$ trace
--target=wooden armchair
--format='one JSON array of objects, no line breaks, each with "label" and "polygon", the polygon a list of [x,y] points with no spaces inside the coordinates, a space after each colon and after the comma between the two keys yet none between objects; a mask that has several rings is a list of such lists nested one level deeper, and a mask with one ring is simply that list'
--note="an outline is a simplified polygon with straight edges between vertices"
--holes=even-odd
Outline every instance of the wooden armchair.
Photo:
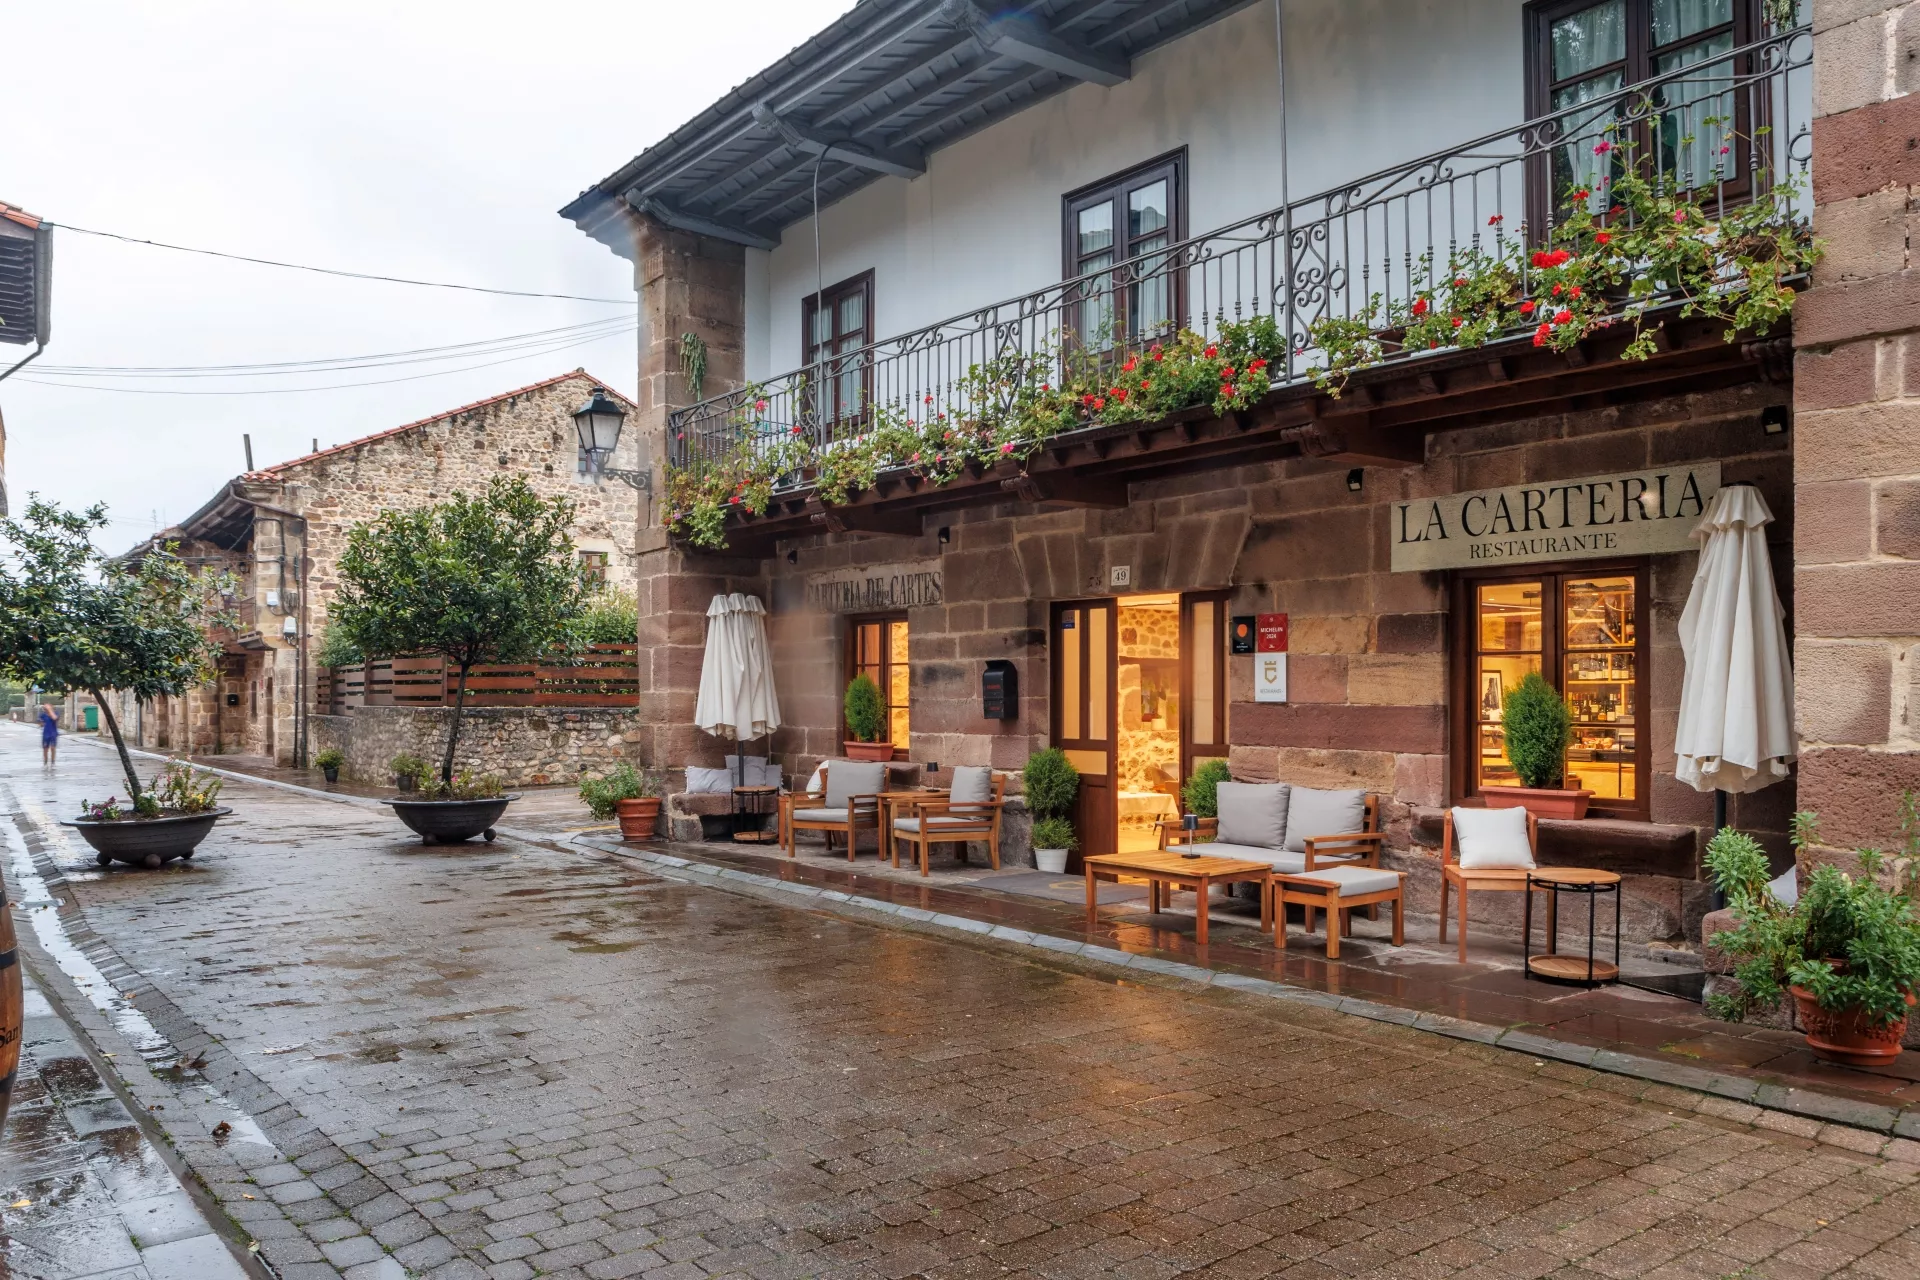
[{"label": "wooden armchair", "polygon": [[779,830],[786,855],[796,857],[796,836],[799,831],[821,831],[830,851],[837,835],[845,837],[849,862],[855,858],[858,832],[871,829],[880,845],[879,794],[886,787],[886,764],[836,760],[827,763],[823,792],[785,793],[780,798]]},{"label": "wooden armchair", "polygon": [[950,842],[961,845],[960,858],[965,861],[967,844],[977,840],[987,843],[992,869],[1000,869],[999,845],[1006,779],[984,766],[955,768],[951,790],[944,794],[931,793],[925,798],[915,798],[897,805],[898,814],[887,837],[891,843],[893,865],[898,866],[901,844],[910,845],[923,877],[929,874],[930,846]]},{"label": "wooden armchair", "polygon": [[[1467,961],[1468,898],[1471,891],[1511,892],[1527,892],[1529,888],[1528,876],[1533,867],[1512,866],[1464,868],[1459,865],[1459,851],[1455,833],[1454,808],[1449,808],[1444,814],[1439,912],[1439,941],[1446,942],[1448,923],[1448,906],[1450,891],[1458,892],[1458,956],[1461,964]],[[1529,811],[1524,819],[1529,862],[1537,863],[1538,833],[1536,816]]]}]

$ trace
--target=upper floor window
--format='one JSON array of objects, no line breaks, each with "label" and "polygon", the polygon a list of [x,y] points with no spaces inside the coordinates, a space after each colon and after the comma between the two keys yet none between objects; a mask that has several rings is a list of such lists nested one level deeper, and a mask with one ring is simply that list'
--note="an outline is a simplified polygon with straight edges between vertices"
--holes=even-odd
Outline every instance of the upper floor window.
[{"label": "upper floor window", "polygon": [[[1606,207],[1605,180],[1623,171],[1629,154],[1637,155],[1646,172],[1691,190],[1724,184],[1726,195],[1739,195],[1746,189],[1753,131],[1759,124],[1747,95],[1734,90],[1737,69],[1732,50],[1758,38],[1762,29],[1761,0],[1536,0],[1527,11],[1530,116],[1560,115],[1565,142],[1553,150],[1550,163],[1552,199],[1557,205],[1575,186],[1592,190],[1596,210]],[[1681,72],[1654,90],[1648,107],[1633,124],[1607,134],[1608,123],[1624,120],[1634,104],[1622,91],[1632,84]],[[1632,144],[1596,152],[1596,143],[1609,140]]]},{"label": "upper floor window", "polygon": [[1067,326],[1079,342],[1103,350],[1114,345],[1131,344],[1173,331],[1184,319],[1182,275],[1171,268],[1166,250],[1185,236],[1185,149],[1064,196],[1064,276],[1070,280],[1085,278],[1067,301]]},{"label": "upper floor window", "polygon": [[603,590],[607,585],[610,553],[603,551],[579,551],[578,556],[582,579],[590,590]]},{"label": "upper floor window", "polygon": [[817,409],[823,421],[834,422],[859,417],[870,397],[871,359],[864,349],[873,342],[873,309],[874,273],[870,270],[803,299],[803,337],[808,367],[818,369],[811,381],[824,389],[824,399]]}]

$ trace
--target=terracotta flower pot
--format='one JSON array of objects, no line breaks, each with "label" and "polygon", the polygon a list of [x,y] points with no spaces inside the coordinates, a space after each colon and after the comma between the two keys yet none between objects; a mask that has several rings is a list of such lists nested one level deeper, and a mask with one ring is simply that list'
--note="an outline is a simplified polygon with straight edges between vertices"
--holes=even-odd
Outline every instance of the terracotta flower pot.
[{"label": "terracotta flower pot", "polygon": [[[1868,1067],[1891,1064],[1899,1055],[1907,1020],[1905,1015],[1892,1024],[1882,1024],[1866,1017],[1857,1009],[1833,1011],[1822,1008],[1810,992],[1800,986],[1789,986],[1788,990],[1795,1000],[1799,1019],[1808,1046],[1820,1057],[1846,1065]],[[1916,997],[1910,993],[1905,1000],[1910,1009],[1916,1004]]]},{"label": "terracotta flower pot", "polygon": [[1482,793],[1487,808],[1523,807],[1533,813],[1536,818],[1555,819],[1581,819],[1585,817],[1592,791],[1587,789],[1573,790],[1508,787],[1485,787]]},{"label": "terracotta flower pot", "polygon": [[616,810],[622,838],[629,841],[653,839],[662,801],[657,797],[622,799],[617,802]]},{"label": "terracotta flower pot", "polygon": [[848,760],[870,762],[886,762],[894,759],[894,746],[888,742],[865,743],[854,741],[844,741],[843,746],[844,754]]}]

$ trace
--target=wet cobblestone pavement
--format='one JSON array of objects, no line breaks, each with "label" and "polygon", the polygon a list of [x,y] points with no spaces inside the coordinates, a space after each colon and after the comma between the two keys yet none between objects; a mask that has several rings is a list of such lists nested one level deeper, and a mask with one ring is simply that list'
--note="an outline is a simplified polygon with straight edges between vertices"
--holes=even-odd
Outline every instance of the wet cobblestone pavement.
[{"label": "wet cobblestone pavement", "polygon": [[1663,1088],[1320,1010],[1091,975],[1034,958],[654,877],[626,859],[505,839],[490,847],[421,848],[384,811],[255,784],[228,784],[235,811],[190,864],[103,872],[53,820],[114,786],[106,757],[70,747],[53,781],[39,775],[28,733],[0,729],[0,771],[37,863],[60,873],[71,939],[157,1028],[182,1066],[129,1079],[195,1171],[283,1277],[763,1276],[904,1277],[1096,1276],[1911,1277],[1920,1273],[1920,1167],[1663,1107]]}]

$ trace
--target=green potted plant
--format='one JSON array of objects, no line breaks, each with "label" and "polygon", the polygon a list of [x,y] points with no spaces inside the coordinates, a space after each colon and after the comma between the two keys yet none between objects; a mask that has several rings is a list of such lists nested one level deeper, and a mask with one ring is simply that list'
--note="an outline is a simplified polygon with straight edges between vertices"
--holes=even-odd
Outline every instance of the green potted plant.
[{"label": "green potted plant", "polygon": [[29,500],[24,520],[0,520],[10,554],[0,558],[0,676],[47,693],[90,693],[114,743],[127,784],[129,803],[123,808],[116,799],[83,806],[83,817],[73,822],[104,865],[115,859],[155,869],[170,859],[188,857],[227,810],[212,803],[219,790],[217,776],[173,765],[144,787],[133,766],[108,690],[130,694],[138,701],[183,694],[213,678],[221,648],[208,634],[234,619],[220,602],[235,591],[231,577],[200,572],[178,556],[174,543],[152,545],[136,559],[108,559],[94,545],[92,534],[109,523],[102,504],[76,514],[35,497]]},{"label": "green potted plant", "polygon": [[337,748],[328,748],[315,755],[315,763],[322,771],[326,781],[330,785],[338,782],[340,770],[345,761],[345,753]]},{"label": "green potted plant", "polygon": [[848,737],[843,743],[844,754],[850,759],[864,761],[888,761],[894,759],[894,747],[885,735],[886,725],[885,709],[878,687],[869,675],[861,672],[848,684],[843,701],[843,710]]},{"label": "green potted plant", "polygon": [[657,773],[649,769],[637,769],[630,764],[622,763],[604,775],[583,777],[578,792],[596,820],[618,819],[623,839],[633,841],[649,839],[654,835],[661,806],[661,782]]},{"label": "green potted plant", "polygon": [[1232,781],[1228,761],[1215,758],[1202,761],[1182,788],[1182,799],[1186,812],[1201,818],[1218,818],[1217,790],[1220,783]]},{"label": "green potted plant", "polygon": [[431,782],[431,775],[427,762],[421,757],[410,752],[401,752],[391,758],[389,767],[396,789],[403,793],[412,793],[421,788],[423,782]]},{"label": "green potted plant", "polygon": [[[1786,906],[1769,890],[1767,859],[1757,842],[1727,828],[1710,841],[1706,862],[1737,923],[1714,937],[1714,945],[1735,959],[1736,995],[1709,998],[1709,1012],[1737,1021],[1754,1009],[1775,1006],[1784,995],[1791,996],[1808,1046],[1820,1057],[1852,1066],[1886,1066],[1899,1056],[1906,1025],[1920,985],[1920,918],[1914,910],[1920,879],[1920,822],[1916,822],[1914,794],[1902,796],[1901,821],[1906,852],[1891,862],[1877,849],[1856,850],[1857,870],[1849,873],[1829,864],[1813,871],[1795,905]],[[1800,812],[1792,820],[1795,850],[1815,840],[1816,815]]]},{"label": "green potted plant", "polygon": [[350,530],[338,566],[340,585],[329,612],[342,641],[365,655],[439,654],[458,677],[436,786],[430,797],[388,801],[402,821],[429,843],[486,835],[514,797],[480,779],[456,785],[455,762],[472,668],[483,663],[531,662],[577,646],[577,627],[588,593],[571,542],[575,506],[565,497],[543,498],[522,478],[497,477],[479,497],[456,492],[447,500],[426,507],[388,510]]},{"label": "green potted plant", "polygon": [[1050,748],[1031,755],[1023,772],[1023,787],[1027,807],[1033,818],[1031,837],[1036,865],[1042,872],[1057,873],[1065,871],[1069,855],[1079,844],[1067,815],[1071,812],[1079,790],[1079,774],[1062,750]]},{"label": "green potted plant", "polygon": [[1481,792],[1488,807],[1524,807],[1539,818],[1584,819],[1592,792],[1586,789],[1565,789],[1556,784],[1563,782],[1567,750],[1572,740],[1572,715],[1564,699],[1538,672],[1530,672],[1503,698],[1501,723],[1507,758],[1523,785],[1519,787],[1488,786]]}]

